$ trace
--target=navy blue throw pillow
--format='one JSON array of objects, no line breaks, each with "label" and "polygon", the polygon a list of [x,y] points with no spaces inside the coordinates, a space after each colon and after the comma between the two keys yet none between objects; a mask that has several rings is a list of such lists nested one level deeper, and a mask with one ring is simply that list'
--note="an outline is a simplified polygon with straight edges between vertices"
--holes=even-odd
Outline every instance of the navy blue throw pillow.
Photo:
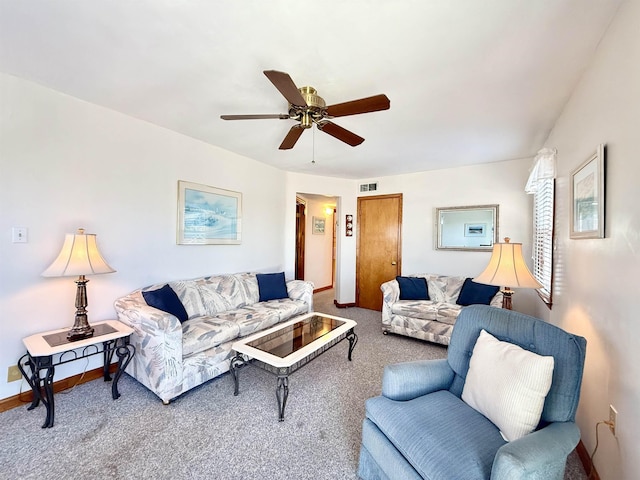
[{"label": "navy blue throw pillow", "polygon": [[473,282],[471,278],[466,278],[456,302],[459,305],[466,306],[474,304],[480,304],[489,305],[492,299],[499,290],[500,287]]},{"label": "navy blue throw pillow", "polygon": [[173,315],[177,317],[181,323],[188,319],[188,315],[182,303],[173,289],[168,284],[159,289],[150,291],[142,292],[143,297],[148,305]]},{"label": "navy blue throw pillow", "polygon": [[279,273],[259,274],[256,275],[259,289],[259,302],[278,299],[288,298],[288,294],[286,284],[284,271]]},{"label": "navy blue throw pillow", "polygon": [[396,279],[400,288],[400,300],[430,300],[428,293],[427,282],[424,277],[409,277],[397,276]]}]

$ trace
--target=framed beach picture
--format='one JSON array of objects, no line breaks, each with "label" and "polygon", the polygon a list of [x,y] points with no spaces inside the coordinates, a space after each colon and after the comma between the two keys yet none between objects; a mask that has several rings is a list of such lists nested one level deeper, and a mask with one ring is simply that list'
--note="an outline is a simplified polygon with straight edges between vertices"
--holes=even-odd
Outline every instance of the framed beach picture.
[{"label": "framed beach picture", "polygon": [[325,233],[325,218],[321,217],[317,217],[313,216],[312,219],[312,234],[317,234],[324,235]]},{"label": "framed beach picture", "polygon": [[177,231],[177,243],[181,245],[239,244],[241,240],[242,193],[236,192],[184,181],[178,181],[178,208]]},{"label": "framed beach picture", "polygon": [[570,179],[570,238],[576,239],[591,238],[604,238],[605,234],[605,144],[599,144],[595,153],[577,168],[571,172]]},{"label": "framed beach picture", "polygon": [[465,231],[464,236],[469,237],[478,237],[476,236],[485,237],[486,224],[482,223],[465,223],[464,228],[465,226]]}]

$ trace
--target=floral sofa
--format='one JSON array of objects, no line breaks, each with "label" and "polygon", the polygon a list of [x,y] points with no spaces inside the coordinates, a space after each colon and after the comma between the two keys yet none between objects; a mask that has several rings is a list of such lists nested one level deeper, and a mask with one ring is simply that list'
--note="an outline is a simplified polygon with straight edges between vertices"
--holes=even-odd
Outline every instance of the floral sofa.
[{"label": "floral sofa", "polygon": [[[153,285],[139,289],[115,301],[115,307],[119,320],[135,329],[130,341],[136,347],[136,352],[126,371],[153,392],[165,403],[187,391],[229,370],[232,343],[237,339],[267,328],[301,314],[313,311],[313,283],[296,280],[285,282],[284,274],[239,273],[226,275],[218,275]],[[277,276],[281,295],[272,295],[264,285],[271,276]],[[149,305],[155,303],[160,309]]]},{"label": "floral sofa", "polygon": [[[452,330],[459,313],[465,305],[476,303],[486,303],[495,307],[501,307],[503,294],[497,288],[481,284],[477,284],[464,276],[448,276],[436,274],[416,274],[409,277],[398,277],[381,285],[383,295],[382,318],[382,326],[384,335],[391,332],[449,346]],[[425,278],[427,286],[428,299],[407,300],[401,299],[400,281]],[[474,295],[478,290],[482,291],[484,299],[477,301],[480,296]],[[466,291],[462,302],[458,303],[464,287]]]}]

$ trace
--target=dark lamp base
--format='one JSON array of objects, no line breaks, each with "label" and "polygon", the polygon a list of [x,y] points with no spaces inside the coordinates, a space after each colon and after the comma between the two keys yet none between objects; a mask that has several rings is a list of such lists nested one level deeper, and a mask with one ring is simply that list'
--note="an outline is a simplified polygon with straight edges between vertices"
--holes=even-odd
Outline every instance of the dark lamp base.
[{"label": "dark lamp base", "polygon": [[94,329],[91,327],[84,329],[72,329],[68,332],[67,336],[67,340],[71,342],[78,341],[83,339],[92,337],[94,333]]},{"label": "dark lamp base", "polygon": [[511,289],[507,287],[506,288],[502,289],[503,297],[503,301],[502,308],[505,309],[512,310],[512,297],[515,292]]}]

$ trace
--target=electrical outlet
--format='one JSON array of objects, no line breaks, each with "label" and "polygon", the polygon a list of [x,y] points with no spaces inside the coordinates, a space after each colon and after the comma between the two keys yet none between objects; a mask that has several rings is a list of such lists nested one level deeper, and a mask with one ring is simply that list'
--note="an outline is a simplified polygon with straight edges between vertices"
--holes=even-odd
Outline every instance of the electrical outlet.
[{"label": "electrical outlet", "polygon": [[609,408],[609,427],[611,431],[615,438],[616,434],[617,416],[618,413],[614,406],[610,405]]},{"label": "electrical outlet", "polygon": [[10,382],[18,381],[22,379],[22,374],[19,369],[17,365],[13,365],[8,368],[7,380],[8,384]]}]

